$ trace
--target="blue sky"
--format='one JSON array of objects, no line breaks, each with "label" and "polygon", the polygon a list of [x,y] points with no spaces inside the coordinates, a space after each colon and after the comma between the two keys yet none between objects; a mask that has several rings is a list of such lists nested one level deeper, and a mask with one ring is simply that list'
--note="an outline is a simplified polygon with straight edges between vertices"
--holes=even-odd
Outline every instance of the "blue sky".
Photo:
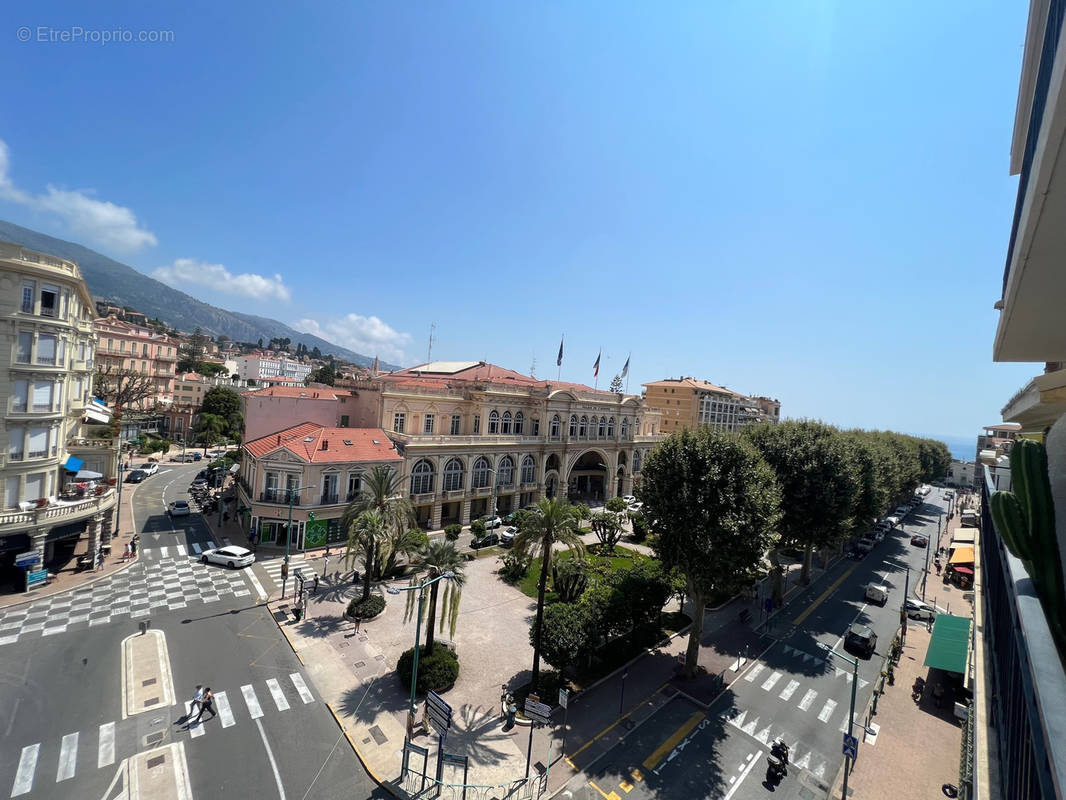
[{"label": "blue sky", "polygon": [[[436,324],[435,358],[486,360],[549,378],[565,331],[564,379],[592,383],[592,364],[602,346],[601,387],[632,353],[630,388],[661,377],[688,375],[781,400],[785,416],[821,418],[836,424],[944,435],[974,435],[1040,367],[990,363],[997,300],[1016,189],[1007,160],[1027,14],[1024,5],[991,2],[549,3],[395,3],[324,0],[303,4],[199,3],[25,3],[6,6],[0,53],[0,217],[88,245],[219,306],[277,318],[367,354],[406,364],[424,361],[431,322]],[[76,25],[87,31],[169,31],[170,43],[55,42]]]}]

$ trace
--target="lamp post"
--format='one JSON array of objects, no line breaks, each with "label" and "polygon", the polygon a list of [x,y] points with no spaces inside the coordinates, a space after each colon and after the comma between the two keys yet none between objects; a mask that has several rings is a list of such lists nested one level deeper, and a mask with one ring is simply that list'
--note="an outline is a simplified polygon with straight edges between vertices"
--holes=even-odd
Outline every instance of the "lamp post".
[{"label": "lamp post", "polygon": [[413,729],[416,712],[415,697],[420,645],[420,628],[425,598],[424,589],[443,579],[450,579],[456,577],[453,571],[447,571],[430,580],[414,586],[397,588],[390,586],[386,590],[389,594],[398,595],[403,592],[418,591],[418,607],[416,619],[415,640],[413,652],[413,661],[410,696],[409,712],[406,736],[408,740]]},{"label": "lamp post", "polygon": [[905,641],[907,625],[906,603],[909,596],[909,575],[910,567],[906,564],[901,564],[887,559],[882,562],[885,565],[898,567],[902,566],[906,570],[905,585],[905,590],[900,608],[900,640],[901,646]]},{"label": "lamp post", "polygon": [[[848,737],[853,738],[854,717],[856,700],[856,691],[858,680],[858,659],[850,657],[837,651],[825,643],[819,643],[819,647],[827,651],[827,661],[831,655],[839,658],[853,665],[853,678],[851,682],[851,690],[848,729]],[[848,784],[852,763],[851,756],[845,753],[845,758],[842,797],[846,798],[848,793]]]},{"label": "lamp post", "polygon": [[282,573],[282,599],[285,599],[288,573],[288,567],[290,560],[290,545],[294,498],[296,494],[305,490],[316,488],[314,485],[286,488],[288,495],[288,522],[286,534],[286,545]]}]

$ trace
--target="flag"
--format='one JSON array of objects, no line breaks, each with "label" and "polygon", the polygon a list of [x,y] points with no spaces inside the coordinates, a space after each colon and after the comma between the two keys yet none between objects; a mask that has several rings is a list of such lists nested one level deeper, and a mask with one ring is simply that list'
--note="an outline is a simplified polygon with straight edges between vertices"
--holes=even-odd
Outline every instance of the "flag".
[{"label": "flag", "polygon": [[629,367],[630,358],[631,357],[627,356],[627,361],[626,361],[620,374],[620,378],[624,378],[627,376]]},{"label": "flag", "polygon": [[560,345],[557,358],[557,366],[561,366],[562,361],[563,357],[563,340],[561,337]]},{"label": "flag", "polygon": [[600,363],[600,358],[602,354],[602,350],[598,355],[596,360],[594,364],[594,378],[598,378],[598,374]]}]

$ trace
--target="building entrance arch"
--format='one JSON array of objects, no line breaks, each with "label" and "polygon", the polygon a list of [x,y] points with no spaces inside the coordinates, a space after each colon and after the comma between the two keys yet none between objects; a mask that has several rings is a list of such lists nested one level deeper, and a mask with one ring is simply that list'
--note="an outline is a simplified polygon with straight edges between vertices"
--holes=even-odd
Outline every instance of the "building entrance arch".
[{"label": "building entrance arch", "polygon": [[569,470],[567,482],[567,495],[572,502],[599,503],[604,502],[608,488],[608,474],[607,459],[603,453],[595,450],[584,452],[574,463]]}]

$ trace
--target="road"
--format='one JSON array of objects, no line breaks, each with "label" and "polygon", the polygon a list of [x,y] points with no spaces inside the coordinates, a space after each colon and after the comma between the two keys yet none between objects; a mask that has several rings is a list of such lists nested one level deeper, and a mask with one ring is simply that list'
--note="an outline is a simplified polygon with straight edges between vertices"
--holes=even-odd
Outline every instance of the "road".
[{"label": "road", "polygon": [[[366,774],[260,598],[260,589],[269,579],[265,567],[233,571],[199,562],[194,555],[212,544],[209,531],[197,514],[171,521],[164,511],[166,502],[186,497],[187,486],[201,465],[166,465],[139,487],[133,502],[134,521],[141,536],[140,560],[124,572],[95,584],[0,613],[0,786],[0,796],[36,798],[113,798],[121,791],[123,761],[140,752],[172,742],[183,744],[192,798],[243,797],[294,799],[386,797]],[[125,715],[123,694],[132,690],[122,657],[124,640],[139,633],[140,623],[147,621],[165,636],[168,669],[160,673],[160,685],[171,679],[178,702]],[[219,715],[189,729],[180,724],[195,684],[210,685],[218,698]]]},{"label": "road", "polygon": [[[910,536],[919,531],[927,534],[935,548],[939,518],[946,521],[943,491],[934,489],[921,509],[915,511],[862,561],[845,560],[832,568],[822,580],[799,595],[775,618],[774,643],[759,657],[732,674],[733,683],[706,711],[681,695],[676,696],[568,786],[574,797],[638,800],[673,797],[744,800],[775,794],[784,797],[823,797],[843,764],[842,737],[847,729],[853,683],[855,687],[856,735],[860,740],[858,759],[862,758],[862,721],[898,623],[909,566],[912,592],[925,563],[926,550],[910,545]],[[846,660],[827,657],[824,645],[843,652],[843,635],[854,621],[871,626],[879,638],[873,658],[858,658],[857,679]],[[783,783],[773,789],[764,783],[769,745],[780,738],[790,746],[792,765]],[[884,607],[864,601],[864,587],[871,582],[887,585],[891,593]],[[927,600],[946,607],[945,589],[937,581],[929,584]]]}]

